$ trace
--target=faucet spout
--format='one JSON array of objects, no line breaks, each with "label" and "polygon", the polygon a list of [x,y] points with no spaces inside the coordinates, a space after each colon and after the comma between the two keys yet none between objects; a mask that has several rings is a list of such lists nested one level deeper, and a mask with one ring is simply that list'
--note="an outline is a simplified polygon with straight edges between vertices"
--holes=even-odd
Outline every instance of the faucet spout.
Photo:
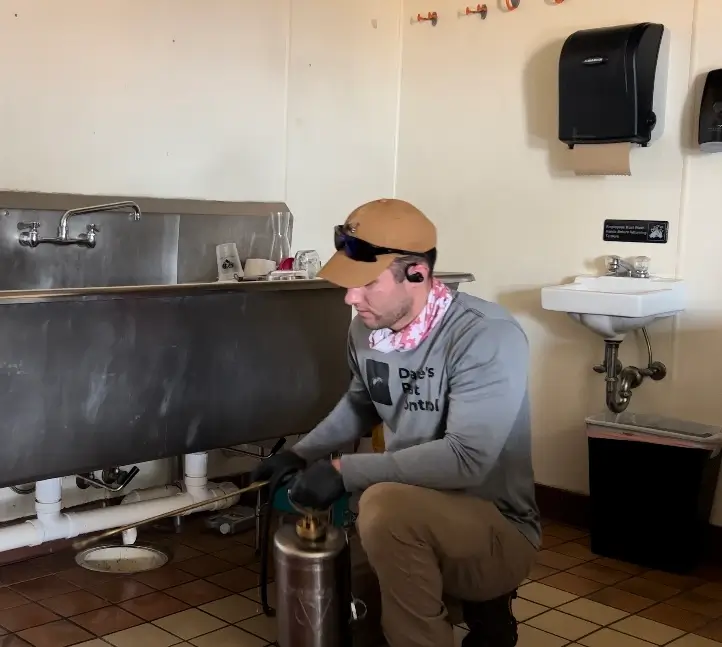
[{"label": "faucet spout", "polygon": [[607,275],[610,276],[629,277],[633,276],[634,269],[631,264],[618,256],[608,256],[606,260],[607,270]]},{"label": "faucet spout", "polygon": [[117,202],[83,207],[67,210],[61,217],[58,229],[58,242],[63,242],[68,240],[68,231],[69,229],[68,222],[71,217],[78,215],[111,211],[128,210],[134,221],[138,221],[141,216],[141,211],[138,205],[132,201],[121,201]]}]

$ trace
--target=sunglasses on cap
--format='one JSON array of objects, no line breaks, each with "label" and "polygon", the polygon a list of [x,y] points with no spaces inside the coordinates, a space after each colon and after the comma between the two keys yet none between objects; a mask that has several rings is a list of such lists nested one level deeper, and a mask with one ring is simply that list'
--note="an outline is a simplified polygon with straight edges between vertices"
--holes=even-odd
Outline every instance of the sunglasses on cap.
[{"label": "sunglasses on cap", "polygon": [[419,253],[401,249],[381,247],[355,237],[349,234],[347,225],[339,225],[334,228],[334,246],[337,251],[343,251],[350,258],[355,261],[364,262],[375,262],[380,255],[393,254],[410,255]]}]

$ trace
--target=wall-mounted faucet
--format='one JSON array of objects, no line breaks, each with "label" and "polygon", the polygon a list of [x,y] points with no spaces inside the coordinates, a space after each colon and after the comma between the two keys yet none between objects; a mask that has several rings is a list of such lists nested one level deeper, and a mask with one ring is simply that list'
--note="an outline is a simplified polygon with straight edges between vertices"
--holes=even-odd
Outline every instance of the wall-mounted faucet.
[{"label": "wall-mounted faucet", "polygon": [[633,258],[631,262],[625,260],[615,255],[606,257],[607,276],[613,276],[639,278],[649,278],[649,266],[651,259],[646,256],[638,256]]},{"label": "wall-mounted faucet", "polygon": [[62,215],[59,223],[57,236],[53,238],[42,238],[39,234],[40,223],[36,222],[26,223],[20,223],[18,228],[23,229],[19,235],[19,243],[24,246],[35,247],[42,243],[48,243],[60,245],[79,245],[91,248],[96,246],[96,236],[100,229],[93,223],[86,226],[86,232],[78,234],[75,238],[69,237],[69,221],[73,216],[85,214],[128,209],[134,221],[138,221],[142,214],[137,204],[132,201],[118,202],[71,209],[67,211]]}]

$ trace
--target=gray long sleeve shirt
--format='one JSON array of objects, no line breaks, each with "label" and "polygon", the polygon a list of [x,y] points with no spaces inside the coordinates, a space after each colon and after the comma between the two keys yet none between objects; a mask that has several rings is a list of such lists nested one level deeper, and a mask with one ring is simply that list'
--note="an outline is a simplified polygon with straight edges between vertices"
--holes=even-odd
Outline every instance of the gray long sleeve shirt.
[{"label": "gray long sleeve shirt", "polygon": [[398,482],[441,490],[461,490],[493,502],[504,516],[514,523],[533,545],[539,546],[541,532],[539,514],[534,495],[534,477],[531,462],[531,439],[528,385],[529,352],[527,338],[516,320],[501,306],[458,292],[443,319],[420,345],[412,351],[383,353],[369,348],[369,330],[357,316],[349,330],[349,362],[353,375],[349,390],[326,419],[296,445],[293,450],[308,460],[316,460],[359,438],[383,420],[386,452],[382,454],[348,454],[341,458],[341,472],[347,491],[362,490],[378,482]]}]

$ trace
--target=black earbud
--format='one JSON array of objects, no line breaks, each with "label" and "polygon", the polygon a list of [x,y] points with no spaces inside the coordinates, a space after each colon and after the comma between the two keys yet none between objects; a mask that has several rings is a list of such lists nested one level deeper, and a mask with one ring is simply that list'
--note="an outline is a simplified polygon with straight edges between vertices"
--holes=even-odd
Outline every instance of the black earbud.
[{"label": "black earbud", "polygon": [[424,280],[424,276],[419,272],[412,272],[411,269],[417,265],[411,265],[406,268],[405,275],[408,282],[413,283],[422,283]]}]

